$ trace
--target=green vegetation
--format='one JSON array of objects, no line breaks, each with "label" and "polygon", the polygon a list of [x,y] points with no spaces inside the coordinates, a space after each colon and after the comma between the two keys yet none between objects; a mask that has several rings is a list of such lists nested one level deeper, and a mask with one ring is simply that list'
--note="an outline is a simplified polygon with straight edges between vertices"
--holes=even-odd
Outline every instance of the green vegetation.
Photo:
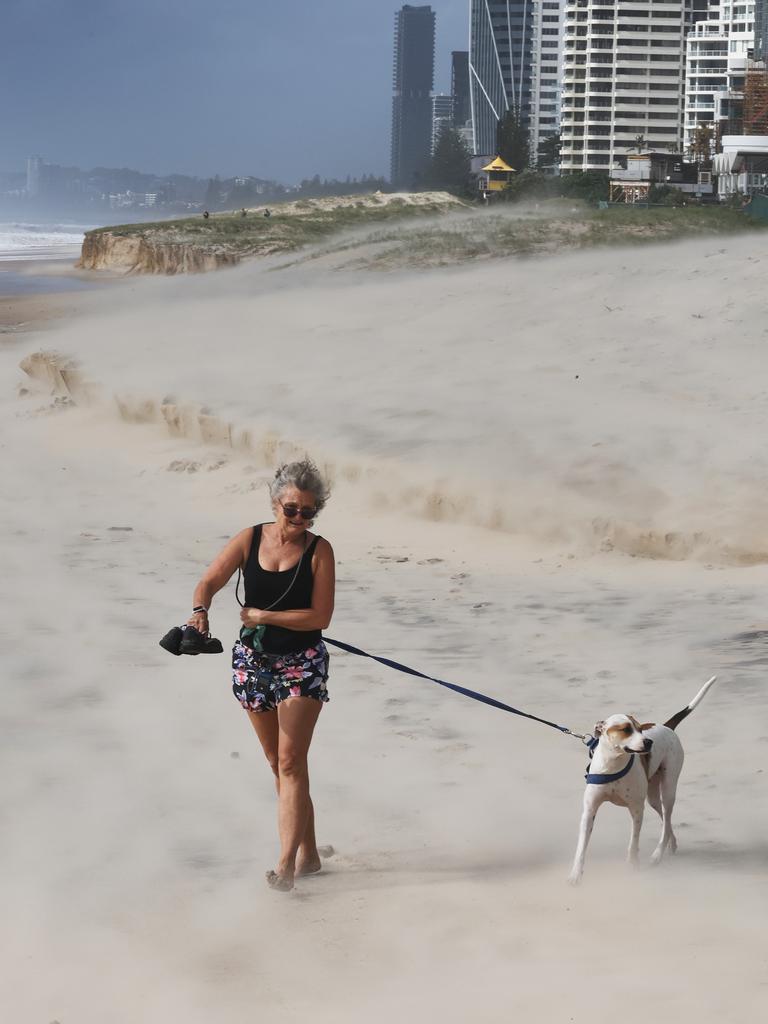
[{"label": "green vegetation", "polygon": [[[745,215],[744,211],[727,206],[615,206],[600,210],[586,201],[567,197],[483,206],[462,204],[445,194],[414,196],[412,201],[380,196],[309,200],[274,208],[270,218],[253,211],[246,217],[230,213],[170,221],[96,229],[95,235],[107,231],[116,236],[144,236],[150,244],[190,246],[204,253],[230,254],[241,257],[290,254],[309,246],[313,247],[299,262],[331,256],[329,265],[380,268],[441,266],[479,259],[542,255],[609,245],[618,246],[764,230],[768,224]],[[603,184],[592,175],[579,175],[573,187],[588,194]],[[676,194],[659,196],[674,204]]]},{"label": "green vegetation", "polygon": [[475,197],[476,189],[473,190],[470,180],[470,154],[466,144],[456,129],[446,126],[441,131],[437,139],[433,156],[425,176],[426,183],[431,187],[447,191],[463,198]]},{"label": "green vegetation", "polygon": [[516,202],[522,199],[542,200],[556,198],[573,198],[596,204],[600,201],[607,201],[609,197],[609,183],[607,174],[603,172],[587,172],[558,176],[554,176],[531,170],[526,170],[514,177],[499,198],[509,202]]},{"label": "green vegetation", "polygon": [[516,109],[510,108],[497,123],[496,142],[496,153],[510,166],[519,172],[524,173],[524,168],[528,167],[530,160],[528,129],[524,126]]},{"label": "green vegetation", "polygon": [[425,197],[423,202],[411,204],[397,198],[379,201],[378,196],[355,197],[345,202],[330,200],[301,200],[295,203],[271,207],[271,216],[265,217],[261,211],[250,212],[243,218],[239,212],[212,214],[206,219],[200,216],[175,220],[102,227],[87,234],[94,235],[109,233],[118,237],[140,236],[151,243],[190,245],[206,252],[230,253],[241,257],[292,252],[304,246],[321,241],[333,234],[355,228],[443,213],[455,207],[456,202],[445,197],[444,202]]},{"label": "green vegetation", "polygon": [[596,210],[583,203],[558,200],[539,204],[522,212],[502,204],[491,210],[459,215],[429,226],[399,225],[323,249],[318,256],[344,256],[336,265],[385,269],[408,267],[426,268],[459,264],[470,260],[528,256],[542,256],[597,247],[630,245],[723,235],[765,229],[768,225],[756,223],[739,211],[718,207],[652,208],[624,207]]}]

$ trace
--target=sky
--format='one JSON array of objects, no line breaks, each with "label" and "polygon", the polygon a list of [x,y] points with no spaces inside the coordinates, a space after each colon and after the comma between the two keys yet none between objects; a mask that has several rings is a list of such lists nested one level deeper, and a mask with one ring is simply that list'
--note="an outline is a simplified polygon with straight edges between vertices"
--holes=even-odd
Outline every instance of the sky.
[{"label": "sky", "polygon": [[[0,171],[22,170],[29,155],[40,155],[52,163],[84,167],[129,167],[162,175],[174,172],[206,177],[250,174],[291,183],[316,174],[328,178],[389,173],[389,161],[394,15],[400,4],[381,0],[0,0]],[[468,48],[468,0],[436,0],[431,5],[437,16],[435,91],[450,91],[450,51]]]}]

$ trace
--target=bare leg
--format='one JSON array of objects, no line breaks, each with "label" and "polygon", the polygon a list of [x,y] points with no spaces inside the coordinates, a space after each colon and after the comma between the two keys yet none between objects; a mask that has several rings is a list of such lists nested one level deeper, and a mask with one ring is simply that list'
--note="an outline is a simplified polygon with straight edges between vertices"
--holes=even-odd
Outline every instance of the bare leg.
[{"label": "bare leg", "polygon": [[[268,872],[268,882],[274,888],[287,891],[293,887],[298,851],[307,835],[314,842],[314,826],[312,808],[309,792],[309,778],[307,758],[314,728],[322,706],[321,702],[305,697],[291,697],[278,705],[278,766],[279,800],[278,821],[281,849],[276,872]],[[307,863],[319,858],[316,848],[307,851]]]},{"label": "bare leg", "polygon": [[[280,796],[280,782],[278,748],[279,744],[279,732],[277,711],[249,712],[249,717],[260,742],[266,758],[274,774],[277,795]],[[310,798],[307,826],[298,851],[297,860],[296,875],[305,875],[321,871],[322,865],[317,848],[314,827],[314,809]]]}]

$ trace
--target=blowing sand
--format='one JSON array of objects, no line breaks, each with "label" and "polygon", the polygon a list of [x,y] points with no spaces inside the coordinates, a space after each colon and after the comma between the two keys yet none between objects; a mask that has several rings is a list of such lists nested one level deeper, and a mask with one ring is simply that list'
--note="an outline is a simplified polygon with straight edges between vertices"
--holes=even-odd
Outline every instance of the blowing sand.
[{"label": "blowing sand", "polygon": [[[70,1024],[406,1021],[585,1023],[609,1011],[627,1022],[761,1019],[768,990],[766,958],[766,502],[765,253],[760,238],[736,239],[377,278],[252,266],[203,279],[133,281],[42,336],[13,336],[0,347],[2,661],[2,1020]],[[685,705],[711,673],[720,682],[679,732],[687,751],[675,818],[681,852],[659,868],[630,871],[622,861],[630,831],[627,811],[602,809],[580,890],[565,885],[576,839],[586,755],[578,741],[348,655],[332,654],[331,701],[320,717],[311,763],[320,842],[336,848],[325,869],[286,897],[267,890],[262,875],[276,857],[273,786],[250,726],[231,694],[227,658],[171,659],[156,643],[187,612],[194,582],[228,535],[269,515],[265,485],[275,460],[306,449],[330,469],[335,492],[318,525],[340,561],[337,610],[329,635],[390,656],[583,731],[613,710],[661,721]],[[74,404],[50,393],[54,376],[24,377],[17,364],[43,346],[80,361]],[[213,604],[212,629],[228,646],[239,623],[231,586]],[[657,820],[649,809],[641,844],[645,864],[658,836]]]}]

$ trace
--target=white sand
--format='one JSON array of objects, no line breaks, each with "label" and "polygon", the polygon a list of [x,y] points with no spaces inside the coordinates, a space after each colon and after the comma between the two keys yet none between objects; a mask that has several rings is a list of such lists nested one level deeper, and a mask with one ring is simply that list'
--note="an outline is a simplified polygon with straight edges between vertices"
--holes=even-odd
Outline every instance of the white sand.
[{"label": "white sand", "polygon": [[[611,1012],[627,1022],[761,1019],[766,997],[765,638],[732,639],[766,624],[766,422],[764,242],[755,237],[412,275],[357,278],[297,270],[277,275],[252,267],[201,279],[132,282],[97,301],[103,308],[42,338],[16,338],[0,348],[0,439],[3,467],[0,597],[3,672],[0,885],[3,948],[2,1021],[74,1024],[409,1021],[582,1023]],[[676,814],[680,854],[660,868],[632,872],[621,862],[630,831],[626,811],[602,809],[581,890],[565,886],[576,837],[586,756],[577,741],[347,655],[333,655],[330,704],[321,717],[311,758],[320,840],[338,849],[326,869],[286,897],[268,891],[262,878],[276,854],[273,785],[249,725],[231,694],[226,658],[171,659],[156,643],[187,612],[193,583],[226,536],[269,515],[264,488],[271,459],[295,445],[333,467],[336,493],[318,525],[340,560],[337,613],[328,634],[394,657],[584,731],[612,710],[662,720],[684,705],[712,672],[721,681],[680,731],[688,755]],[[77,408],[54,406],[41,389],[17,398],[18,361],[41,344],[78,358],[102,398]],[[212,628],[227,644],[235,634],[238,610],[229,589],[214,604]],[[207,405],[206,437],[232,425],[234,447],[201,443],[197,403]],[[186,435],[171,437],[157,410],[171,394]],[[649,810],[641,848],[646,861],[658,834]]]}]

